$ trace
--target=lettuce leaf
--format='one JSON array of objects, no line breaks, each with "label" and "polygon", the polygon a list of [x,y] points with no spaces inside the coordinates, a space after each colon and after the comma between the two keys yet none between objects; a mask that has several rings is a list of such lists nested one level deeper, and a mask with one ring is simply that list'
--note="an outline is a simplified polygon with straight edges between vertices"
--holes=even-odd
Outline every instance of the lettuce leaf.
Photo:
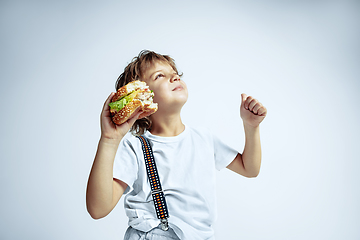
[{"label": "lettuce leaf", "polygon": [[109,105],[111,109],[116,109],[114,110],[119,111],[129,102],[127,98],[128,97],[125,97],[115,102],[110,103]]},{"label": "lettuce leaf", "polygon": [[139,91],[135,91],[128,95],[115,102],[108,103],[111,109],[115,109],[117,112],[121,110],[124,107],[130,102],[132,101],[135,96],[136,96]]}]

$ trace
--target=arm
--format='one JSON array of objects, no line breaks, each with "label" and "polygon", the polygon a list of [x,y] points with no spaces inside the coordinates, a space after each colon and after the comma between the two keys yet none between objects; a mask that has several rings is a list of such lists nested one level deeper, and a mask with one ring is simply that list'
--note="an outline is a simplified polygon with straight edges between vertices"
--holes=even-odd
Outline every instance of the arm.
[{"label": "arm", "polygon": [[113,92],[105,102],[101,115],[101,136],[98,147],[88,181],[86,196],[87,209],[89,213],[94,219],[98,219],[104,217],[112,211],[121,197],[127,187],[127,184],[119,180],[113,179],[113,164],[118,147],[121,140],[129,130],[139,116],[141,112],[137,111],[134,116],[120,126],[118,126],[112,123],[108,104],[109,104],[114,94]]},{"label": "arm", "polygon": [[241,175],[248,177],[255,177],[259,174],[260,170],[261,162],[261,150],[260,135],[259,126],[262,121],[265,117],[267,113],[266,108],[262,104],[252,97],[248,97],[244,94],[242,94],[242,102],[240,108],[240,115],[243,120],[244,129],[245,133],[245,146],[242,154],[238,153],[236,157],[227,167],[227,168]]}]

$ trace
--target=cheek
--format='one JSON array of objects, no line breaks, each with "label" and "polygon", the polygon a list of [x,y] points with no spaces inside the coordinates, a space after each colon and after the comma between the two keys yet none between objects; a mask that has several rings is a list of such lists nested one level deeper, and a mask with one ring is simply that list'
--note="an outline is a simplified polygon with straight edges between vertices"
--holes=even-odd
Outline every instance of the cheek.
[{"label": "cheek", "polygon": [[154,92],[155,94],[153,100],[154,103],[158,103],[161,102],[161,98],[158,94]]},{"label": "cheek", "polygon": [[164,86],[162,85],[158,85],[160,86],[157,86],[152,89],[154,92],[154,102],[158,103],[163,101],[163,99],[166,99],[166,90]]}]

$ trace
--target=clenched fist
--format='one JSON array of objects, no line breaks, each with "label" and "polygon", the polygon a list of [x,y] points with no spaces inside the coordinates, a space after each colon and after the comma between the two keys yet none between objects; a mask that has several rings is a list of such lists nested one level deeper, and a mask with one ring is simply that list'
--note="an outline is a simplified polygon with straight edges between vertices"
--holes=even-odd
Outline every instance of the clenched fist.
[{"label": "clenched fist", "polygon": [[242,95],[241,93],[241,100],[242,98],[240,109],[240,115],[243,120],[244,124],[253,127],[257,127],[262,122],[265,117],[267,113],[267,109],[256,99],[243,93]]}]

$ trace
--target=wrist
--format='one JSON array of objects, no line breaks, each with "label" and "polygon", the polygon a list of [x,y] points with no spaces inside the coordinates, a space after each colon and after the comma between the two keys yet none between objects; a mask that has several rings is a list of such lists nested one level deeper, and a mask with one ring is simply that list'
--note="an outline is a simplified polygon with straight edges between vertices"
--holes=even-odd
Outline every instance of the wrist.
[{"label": "wrist", "polygon": [[248,124],[244,122],[243,121],[244,130],[247,131],[254,132],[259,131],[260,126],[259,125],[253,126],[255,125]]},{"label": "wrist", "polygon": [[99,141],[99,145],[105,145],[105,146],[118,148],[119,145],[122,138],[123,137],[119,138],[111,138],[103,136],[101,136]]}]

